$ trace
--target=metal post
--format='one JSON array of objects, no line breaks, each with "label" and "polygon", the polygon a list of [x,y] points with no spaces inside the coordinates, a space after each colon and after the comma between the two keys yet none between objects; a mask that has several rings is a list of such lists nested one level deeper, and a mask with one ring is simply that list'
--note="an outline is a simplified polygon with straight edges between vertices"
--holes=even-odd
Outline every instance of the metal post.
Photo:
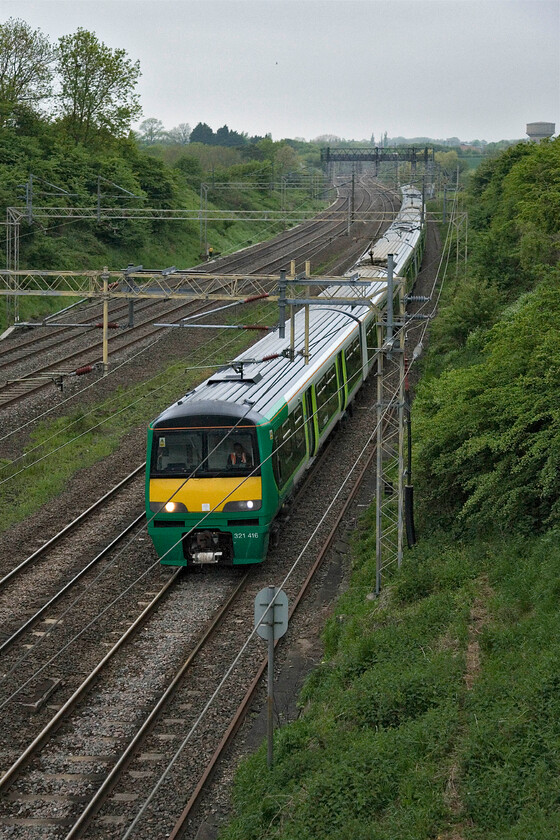
[{"label": "metal post", "polygon": [[292,362],[295,358],[295,307],[292,303],[290,306],[290,359]]},{"label": "metal post", "polygon": [[[267,764],[270,770],[273,765],[273,725],[274,695],[274,607],[270,607],[267,619],[265,623],[269,626],[268,643],[268,663],[267,686]],[[275,595],[275,586],[268,587],[269,603],[271,603]]]},{"label": "metal post", "polygon": [[[397,560],[398,567],[402,565],[403,551],[404,513],[404,434],[405,400],[405,330],[400,329],[400,342],[399,365],[398,373],[399,377],[398,410],[398,485]],[[403,324],[405,314],[404,283],[400,282],[399,291],[399,322]]]},{"label": "metal post", "polygon": [[[383,368],[384,354],[381,350],[378,354],[377,369],[377,395],[376,418],[377,425],[376,442],[377,447],[376,458],[376,570],[375,593],[376,597],[380,595],[381,583],[382,553],[382,496],[383,488],[382,483],[383,461],[383,432],[382,428],[383,414]],[[378,331],[380,348],[383,343],[383,331],[381,326]]]},{"label": "metal post", "polygon": [[351,222],[354,223],[355,207],[355,175],[354,166],[353,166],[351,186]]},{"label": "metal post", "polygon": [[393,309],[394,285],[394,254],[388,254],[387,259],[387,312],[386,316],[387,320],[386,341],[389,342],[393,337],[394,318]]},{"label": "metal post", "polygon": [[443,196],[443,208],[442,221],[444,225],[446,222],[446,213],[447,191],[447,187],[448,186],[444,185],[443,190],[444,195]]},{"label": "metal post", "polygon": [[107,375],[108,371],[108,293],[108,285],[109,277],[108,268],[106,265],[103,270],[102,278],[103,282],[103,326],[102,330],[103,358],[103,376]]},{"label": "metal post", "polygon": [[287,285],[286,274],[286,270],[280,270],[280,277],[278,285],[279,324],[279,337],[283,340],[285,337],[285,320],[286,298],[286,291]]}]

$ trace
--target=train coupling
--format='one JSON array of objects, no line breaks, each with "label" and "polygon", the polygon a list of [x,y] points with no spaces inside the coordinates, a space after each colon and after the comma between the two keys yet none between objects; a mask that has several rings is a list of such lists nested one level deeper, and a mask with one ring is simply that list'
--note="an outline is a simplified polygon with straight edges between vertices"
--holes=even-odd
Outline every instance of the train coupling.
[{"label": "train coupling", "polygon": [[207,564],[217,564],[228,560],[227,553],[227,547],[231,538],[230,534],[218,531],[204,530],[191,533],[187,539],[187,550],[185,553],[188,559],[194,564],[200,565]]},{"label": "train coupling", "polygon": [[194,551],[192,554],[192,562],[196,564],[215,564],[219,563],[223,553],[220,551]]}]

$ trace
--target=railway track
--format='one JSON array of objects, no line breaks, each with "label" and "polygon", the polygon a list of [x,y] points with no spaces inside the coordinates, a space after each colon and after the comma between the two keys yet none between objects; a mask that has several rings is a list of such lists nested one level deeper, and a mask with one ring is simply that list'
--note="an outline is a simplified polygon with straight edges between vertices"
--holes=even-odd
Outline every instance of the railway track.
[{"label": "railway track", "polygon": [[[3,346],[2,360],[0,362],[0,371],[9,370],[15,366],[33,357],[38,351],[48,352],[68,344],[72,340],[69,336],[68,329],[72,321],[68,319],[68,326],[53,326],[49,328],[47,319],[45,319],[45,327],[41,327],[39,333],[33,332],[33,335],[25,340],[20,339],[15,347]],[[100,329],[102,325],[99,320],[101,316],[98,303],[87,305],[83,303],[79,312],[80,322],[85,326],[72,328],[84,332],[94,329]],[[114,301],[110,301],[109,310],[109,322],[118,323],[120,328],[126,328],[127,324],[122,323],[121,319],[128,314],[128,304]],[[154,306],[152,301],[137,301],[135,305],[135,317]],[[55,320],[62,323],[67,315],[61,315]],[[86,313],[91,309],[95,310],[91,316]]]},{"label": "railway track", "polygon": [[[67,354],[52,364],[43,365],[30,371],[22,377],[14,380],[8,379],[0,390],[0,409],[11,406],[57,382],[62,385],[64,378],[73,375],[85,366],[94,367],[102,362],[102,339],[90,345],[85,351],[83,348]],[[158,307],[161,314],[155,314],[152,308],[149,318],[123,333],[114,335],[109,338],[111,354],[122,353],[154,339],[164,334],[167,328],[153,326],[153,322],[162,317],[179,322],[182,317],[201,313],[215,306],[215,302],[203,304],[199,302],[188,302],[165,307]],[[97,351],[99,355],[92,355]]]},{"label": "railway track", "polygon": [[[77,554],[72,548],[68,551],[60,544],[69,541],[71,545],[79,528],[86,534],[90,533],[90,524],[103,508],[104,513],[109,502],[119,504],[118,497],[136,479],[136,486],[131,490],[134,497],[140,495],[145,463],[141,464],[127,476],[30,555],[6,573],[0,580],[0,614],[4,608],[0,647],[0,655],[9,649],[21,635],[30,630],[65,595],[113,549],[118,545],[145,520],[144,512],[134,517],[110,542],[88,559],[86,551]],[[65,574],[70,578],[56,592],[45,595],[40,591],[45,587],[42,582],[31,579],[31,571],[44,564],[49,567],[49,579],[60,561],[57,552],[61,555]],[[13,586],[25,575],[24,587],[33,601],[22,606],[25,614],[30,613],[22,623],[21,612],[15,617],[11,608]],[[77,543],[84,538],[78,535]],[[16,623],[12,624],[14,616]]]},{"label": "railway track", "polygon": [[[320,521],[322,510],[310,500],[332,495],[339,464],[328,447],[300,493],[280,545],[265,566],[251,570],[249,583],[239,601],[222,616],[210,648],[201,649],[189,669],[190,676],[175,679],[175,666],[167,669],[165,679],[146,664],[155,648],[162,663],[179,658],[178,670],[185,659],[185,638],[189,638],[188,654],[193,650],[189,629],[204,604],[202,624],[206,624],[226,577],[236,576],[239,570],[207,570],[201,574],[188,576],[184,587],[171,589],[178,600],[170,613],[158,609],[153,620],[141,634],[145,642],[122,642],[107,661],[99,656],[99,643],[89,652],[80,644],[81,657],[92,662],[91,676],[81,672],[78,681],[59,665],[58,678],[65,684],[30,719],[30,707],[20,707],[15,698],[0,715],[5,718],[4,726],[34,734],[33,745],[22,745],[21,755],[14,757],[0,784],[5,799],[0,811],[0,824],[15,837],[35,838],[48,827],[55,837],[120,837],[141,803],[144,789],[162,772],[186,732],[190,730],[251,627],[254,594],[269,581],[272,568],[276,580],[286,572],[304,546],[313,523]],[[238,710],[242,700],[246,709],[259,680],[257,675],[262,662],[262,647],[255,641],[239,666],[239,685],[229,687],[189,748],[190,759],[175,770],[180,776],[165,787],[164,799],[178,783],[186,795],[166,808],[166,833],[185,806],[185,797],[193,800],[182,822],[188,821],[198,797],[197,780],[208,777],[207,763],[215,764],[227,740],[220,746],[226,730],[234,731],[244,713]],[[350,453],[370,434],[367,406],[355,412],[360,419],[353,439],[339,437],[331,445]],[[302,586],[308,586],[313,563],[311,554],[288,582],[290,603],[302,598]],[[113,615],[112,634],[110,621],[97,641],[107,648],[123,620]],[[158,820],[155,834],[143,826],[137,836],[149,838],[165,836]],[[154,706],[172,683],[176,685],[163,706]],[[334,539],[334,523],[323,526],[324,538]],[[141,596],[143,605],[155,587],[153,578]],[[90,805],[90,791],[99,791]],[[38,667],[47,654],[34,660]],[[132,689],[129,695],[124,687],[130,681]],[[140,691],[139,679],[149,686]],[[126,623],[129,641],[134,635]],[[313,544],[313,558],[317,557],[317,546]],[[103,672],[96,670],[101,659]],[[339,506],[337,517],[345,515]],[[64,667],[69,669],[76,655]]]}]

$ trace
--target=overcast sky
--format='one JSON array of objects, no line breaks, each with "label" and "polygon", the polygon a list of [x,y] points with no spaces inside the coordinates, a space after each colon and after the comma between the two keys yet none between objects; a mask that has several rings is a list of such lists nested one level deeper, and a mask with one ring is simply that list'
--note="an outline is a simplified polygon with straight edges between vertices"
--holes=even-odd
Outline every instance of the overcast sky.
[{"label": "overcast sky", "polygon": [[94,31],[107,46],[124,48],[131,59],[140,61],[142,75],[138,88],[145,117],[159,118],[167,129],[181,123],[207,122],[214,130],[225,124],[234,130],[263,135],[270,132],[274,139],[301,137],[309,139],[328,132],[348,139],[380,138],[385,131],[391,136],[500,140],[525,137],[526,122],[551,121],[560,129],[560,0],[16,0],[0,0],[0,21],[18,17],[54,40],[81,27]]}]

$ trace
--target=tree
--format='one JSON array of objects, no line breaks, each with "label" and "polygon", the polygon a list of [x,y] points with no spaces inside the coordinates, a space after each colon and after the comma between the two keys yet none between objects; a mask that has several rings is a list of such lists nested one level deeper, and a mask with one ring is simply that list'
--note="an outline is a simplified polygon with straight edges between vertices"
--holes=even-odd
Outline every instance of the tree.
[{"label": "tree", "polygon": [[215,136],[213,130],[205,123],[199,122],[192,131],[190,138],[190,143],[201,143],[211,145],[215,143]]},{"label": "tree", "polygon": [[140,124],[139,129],[140,141],[148,145],[151,145],[158,142],[164,137],[165,131],[164,126],[161,120],[154,118],[148,118]]},{"label": "tree", "polygon": [[282,176],[285,172],[292,171],[298,168],[299,160],[296,152],[288,144],[283,144],[276,150],[275,157],[275,162],[279,175]]},{"label": "tree", "polygon": [[188,145],[191,135],[191,126],[187,123],[181,123],[168,132],[168,136],[172,142],[182,145]]},{"label": "tree", "polygon": [[32,109],[51,94],[51,85],[53,73],[54,48],[40,30],[34,30],[24,21],[10,18],[6,23],[0,25],[0,125],[11,115],[16,106],[25,106]]},{"label": "tree", "polygon": [[134,91],[140,72],[139,62],[129,60],[124,49],[111,49],[99,41],[94,33],[80,28],[74,34],[60,38],[57,53],[57,68],[60,78],[61,89],[57,97],[58,111],[67,130],[76,142],[87,142],[101,131],[114,136],[123,136],[130,128],[130,124],[141,112],[138,96]]},{"label": "tree", "polygon": [[341,137],[333,134],[324,134],[316,137],[310,142],[320,144],[333,144],[341,142]]}]

